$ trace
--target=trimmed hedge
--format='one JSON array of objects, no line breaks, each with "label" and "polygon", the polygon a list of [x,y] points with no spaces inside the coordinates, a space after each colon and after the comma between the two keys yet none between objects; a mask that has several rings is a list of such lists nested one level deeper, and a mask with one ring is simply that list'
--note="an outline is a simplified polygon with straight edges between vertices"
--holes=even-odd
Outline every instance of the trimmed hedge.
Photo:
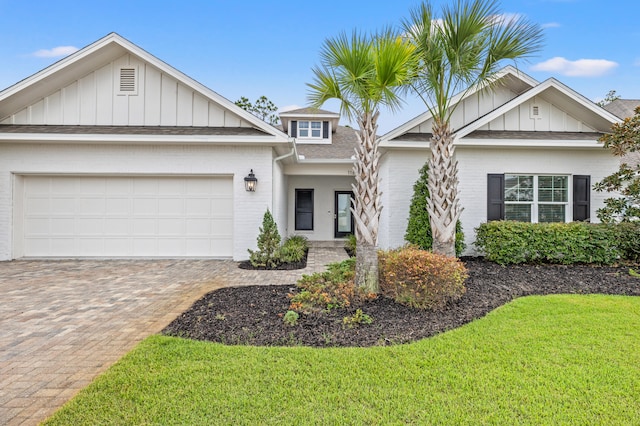
[{"label": "trimmed hedge", "polygon": [[408,246],[397,249],[379,252],[379,265],[380,287],[382,294],[402,304],[421,309],[436,309],[444,306],[450,301],[458,300],[465,292],[464,282],[468,275],[464,266],[460,260],[423,250],[415,246]]},{"label": "trimmed hedge", "polygon": [[640,223],[629,223],[614,225],[585,223],[581,222],[565,223],[531,223],[508,221],[495,221],[482,224],[476,229],[476,247],[483,251],[486,258],[499,264],[536,263],[568,264],[583,263],[604,264],[608,265],[623,260],[640,261]]}]

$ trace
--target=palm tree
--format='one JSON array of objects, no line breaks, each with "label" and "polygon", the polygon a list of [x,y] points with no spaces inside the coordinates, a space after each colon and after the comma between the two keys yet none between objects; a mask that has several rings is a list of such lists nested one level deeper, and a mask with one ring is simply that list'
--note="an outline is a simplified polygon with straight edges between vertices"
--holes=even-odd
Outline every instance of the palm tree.
[{"label": "palm tree", "polygon": [[455,256],[455,229],[462,209],[458,197],[458,173],[454,147],[455,129],[451,128],[450,119],[457,105],[451,102],[453,94],[460,92],[465,93],[484,87],[491,88],[496,82],[497,72],[505,60],[516,61],[530,56],[542,48],[542,32],[539,26],[531,23],[522,17],[501,14],[495,0],[458,0],[451,6],[443,6],[441,16],[436,17],[430,4],[426,1],[411,11],[409,19],[405,19],[402,24],[405,35],[414,44],[419,62],[414,80],[410,86],[425,103],[433,118],[428,184],[430,196],[427,207],[433,236],[432,251],[449,256]]},{"label": "palm tree", "polygon": [[378,35],[364,36],[354,31],[351,36],[344,34],[325,41],[320,54],[320,66],[313,69],[314,81],[309,84],[309,100],[314,107],[320,107],[329,99],[339,100],[341,114],[358,123],[356,134],[359,142],[354,165],[355,182],[352,186],[354,195],[352,210],[356,226],[356,284],[372,292],[378,292],[378,271],[377,250],[378,228],[381,209],[378,170],[380,154],[378,150],[377,123],[381,106],[395,111],[402,103],[399,93],[410,79],[411,61],[415,58],[413,46],[404,38],[388,30]]}]

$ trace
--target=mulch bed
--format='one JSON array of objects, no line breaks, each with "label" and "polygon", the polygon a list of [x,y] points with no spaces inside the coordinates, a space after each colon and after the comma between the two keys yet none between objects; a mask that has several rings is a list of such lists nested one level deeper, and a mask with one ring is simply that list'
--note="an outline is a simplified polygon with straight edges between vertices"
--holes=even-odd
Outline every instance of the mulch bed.
[{"label": "mulch bed", "polygon": [[343,325],[343,317],[353,315],[357,307],[338,309],[311,315],[301,315],[296,326],[287,326],[281,317],[288,309],[289,301],[287,294],[296,292],[295,284],[272,286],[252,286],[221,289],[207,294],[165,328],[164,334],[223,343],[270,346],[277,345],[301,345],[318,347],[333,346],[368,346],[404,343],[428,337],[463,325],[518,297],[529,295],[567,294],[610,294],[640,296],[640,278],[630,276],[628,267],[602,267],[583,265],[566,266],[548,265],[524,265],[502,266],[476,258],[463,259],[469,273],[466,293],[460,300],[437,311],[425,311],[409,308],[382,297],[361,306],[362,310],[373,318],[373,324],[348,328]]}]

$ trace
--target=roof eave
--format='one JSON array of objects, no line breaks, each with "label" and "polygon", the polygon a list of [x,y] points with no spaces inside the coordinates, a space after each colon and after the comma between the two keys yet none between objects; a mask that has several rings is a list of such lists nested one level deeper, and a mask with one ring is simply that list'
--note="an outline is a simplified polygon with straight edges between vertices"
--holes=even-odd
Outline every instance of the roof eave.
[{"label": "roof eave", "polygon": [[0,133],[0,143],[14,142],[59,143],[91,143],[95,144],[106,143],[149,144],[155,144],[162,145],[179,143],[198,144],[227,144],[250,145],[278,145],[291,144],[288,139],[275,138],[271,136],[254,136],[210,135],[130,135],[124,134],[120,135],[90,134],[34,133]]}]

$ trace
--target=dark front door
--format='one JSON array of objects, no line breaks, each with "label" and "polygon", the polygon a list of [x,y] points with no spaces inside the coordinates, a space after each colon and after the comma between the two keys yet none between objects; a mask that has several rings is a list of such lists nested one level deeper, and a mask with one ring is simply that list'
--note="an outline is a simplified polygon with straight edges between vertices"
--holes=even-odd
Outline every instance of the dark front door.
[{"label": "dark front door", "polygon": [[352,194],[350,191],[336,191],[335,194],[334,226],[336,238],[341,238],[354,233],[354,222],[351,210]]}]

